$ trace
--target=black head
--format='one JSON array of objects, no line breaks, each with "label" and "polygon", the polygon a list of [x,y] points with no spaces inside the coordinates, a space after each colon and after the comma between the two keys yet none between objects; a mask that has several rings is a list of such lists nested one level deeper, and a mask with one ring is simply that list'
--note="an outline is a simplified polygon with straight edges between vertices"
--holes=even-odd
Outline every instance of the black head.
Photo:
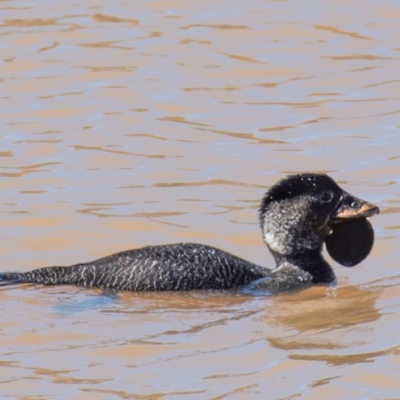
[{"label": "black head", "polygon": [[263,225],[265,216],[269,206],[272,203],[296,199],[296,200],[309,198],[316,207],[323,208],[327,212],[339,199],[343,192],[334,180],[325,174],[305,173],[304,174],[290,175],[272,186],[263,198],[259,210],[259,214],[261,226]]},{"label": "black head", "polygon": [[269,189],[262,200],[259,211],[260,222],[265,242],[274,256],[276,260],[301,257],[305,254],[321,254],[324,241],[336,225],[344,221],[371,216],[380,211],[377,207],[353,196],[346,192],[331,178],[325,174],[305,173],[306,174],[291,175],[280,181]]}]

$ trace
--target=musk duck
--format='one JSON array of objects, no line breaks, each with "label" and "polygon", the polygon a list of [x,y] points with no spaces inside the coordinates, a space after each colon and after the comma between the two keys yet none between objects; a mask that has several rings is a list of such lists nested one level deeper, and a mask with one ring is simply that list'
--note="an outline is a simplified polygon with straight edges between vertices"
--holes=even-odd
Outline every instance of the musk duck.
[{"label": "musk duck", "polygon": [[331,257],[342,265],[352,266],[362,261],[370,252],[374,239],[372,227],[366,218],[379,213],[378,207],[346,192],[331,178],[324,174],[304,173],[288,176],[271,187],[262,199],[259,211],[259,219],[264,241],[274,258],[276,266],[272,269],[257,265],[222,250],[204,244],[182,243],[150,246],[118,253],[90,262],[67,266],[44,267],[27,272],[5,272],[0,275],[1,284],[30,283],[48,285],[75,285],[127,291],[182,291],[212,289],[216,290],[242,288],[262,290],[272,293],[300,290],[315,284],[326,285],[334,284],[336,279],[333,270],[322,254],[324,242]]}]

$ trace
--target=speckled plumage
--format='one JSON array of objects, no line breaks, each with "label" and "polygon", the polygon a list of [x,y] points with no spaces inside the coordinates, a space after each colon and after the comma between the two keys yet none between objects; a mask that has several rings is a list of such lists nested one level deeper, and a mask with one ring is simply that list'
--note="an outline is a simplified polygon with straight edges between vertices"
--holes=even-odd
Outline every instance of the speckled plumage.
[{"label": "speckled plumage", "polygon": [[271,187],[262,200],[259,212],[264,240],[276,261],[276,268],[272,270],[254,264],[221,250],[206,245],[185,243],[146,247],[119,253],[90,262],[66,267],[46,267],[22,273],[8,272],[0,274],[0,281],[12,283],[26,282],[49,285],[73,284],[82,286],[134,291],[145,291],[211,289],[228,289],[244,287],[275,292],[298,290],[313,284],[330,284],[336,280],[332,269],[322,256],[323,243],[330,231],[330,220],[344,195],[348,195],[328,176],[321,174],[300,174],[290,176]]},{"label": "speckled plumage", "polygon": [[119,253],[84,264],[79,264],[68,267],[47,267],[24,273],[3,273],[3,280],[22,282],[30,282],[48,285],[65,284],[74,284],[83,286],[135,291],[183,290],[200,289],[228,289],[246,285],[253,281],[270,275],[270,270],[251,263],[218,249],[204,245],[188,243],[178,243],[169,245],[151,246]]}]

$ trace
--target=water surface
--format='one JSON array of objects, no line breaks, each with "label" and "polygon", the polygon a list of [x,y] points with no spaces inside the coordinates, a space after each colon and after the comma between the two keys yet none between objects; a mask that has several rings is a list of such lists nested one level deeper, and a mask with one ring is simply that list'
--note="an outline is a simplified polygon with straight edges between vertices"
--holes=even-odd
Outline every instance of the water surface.
[{"label": "water surface", "polygon": [[400,276],[398,264],[400,193],[400,43],[400,7],[396,1],[358,0],[350,2],[305,0],[269,1],[123,1],[43,2],[9,1],[0,2],[0,108],[1,270],[25,271],[40,266],[73,264],[143,245],[193,241],[215,246],[270,268],[274,263],[262,241],[257,219],[258,203],[268,187],[289,173],[304,171],[327,172],[351,193],[379,205],[382,213],[372,219],[377,240],[369,258],[351,270],[334,264],[339,283],[335,289],[315,288],[296,294],[272,297],[255,297],[222,293],[105,293],[73,287],[45,287],[23,286],[1,289],[1,394],[3,398],[146,399],[298,399],[396,399],[400,390],[399,376]]}]

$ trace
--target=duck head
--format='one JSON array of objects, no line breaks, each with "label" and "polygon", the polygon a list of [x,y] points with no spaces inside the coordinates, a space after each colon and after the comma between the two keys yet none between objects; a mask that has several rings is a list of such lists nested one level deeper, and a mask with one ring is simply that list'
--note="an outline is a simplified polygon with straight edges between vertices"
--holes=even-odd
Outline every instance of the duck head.
[{"label": "duck head", "polygon": [[[378,213],[378,207],[361,199],[357,198],[343,190],[333,179],[324,174],[304,173],[306,174],[291,175],[272,186],[262,199],[259,211],[260,222],[264,240],[274,257],[278,267],[283,262],[289,262],[312,274],[314,283],[330,283],[336,279],[330,266],[322,257],[323,243],[327,241],[328,251],[335,260],[349,266],[354,265],[366,257],[372,247],[373,239],[373,231],[367,227],[363,228],[359,221],[366,221],[366,218]],[[355,251],[352,257],[347,255],[348,251],[340,246],[342,242]],[[334,233],[334,240],[328,239]],[[369,242],[369,250],[364,242]],[[358,224],[356,230],[354,220]],[[350,262],[345,261],[350,257]]]}]

